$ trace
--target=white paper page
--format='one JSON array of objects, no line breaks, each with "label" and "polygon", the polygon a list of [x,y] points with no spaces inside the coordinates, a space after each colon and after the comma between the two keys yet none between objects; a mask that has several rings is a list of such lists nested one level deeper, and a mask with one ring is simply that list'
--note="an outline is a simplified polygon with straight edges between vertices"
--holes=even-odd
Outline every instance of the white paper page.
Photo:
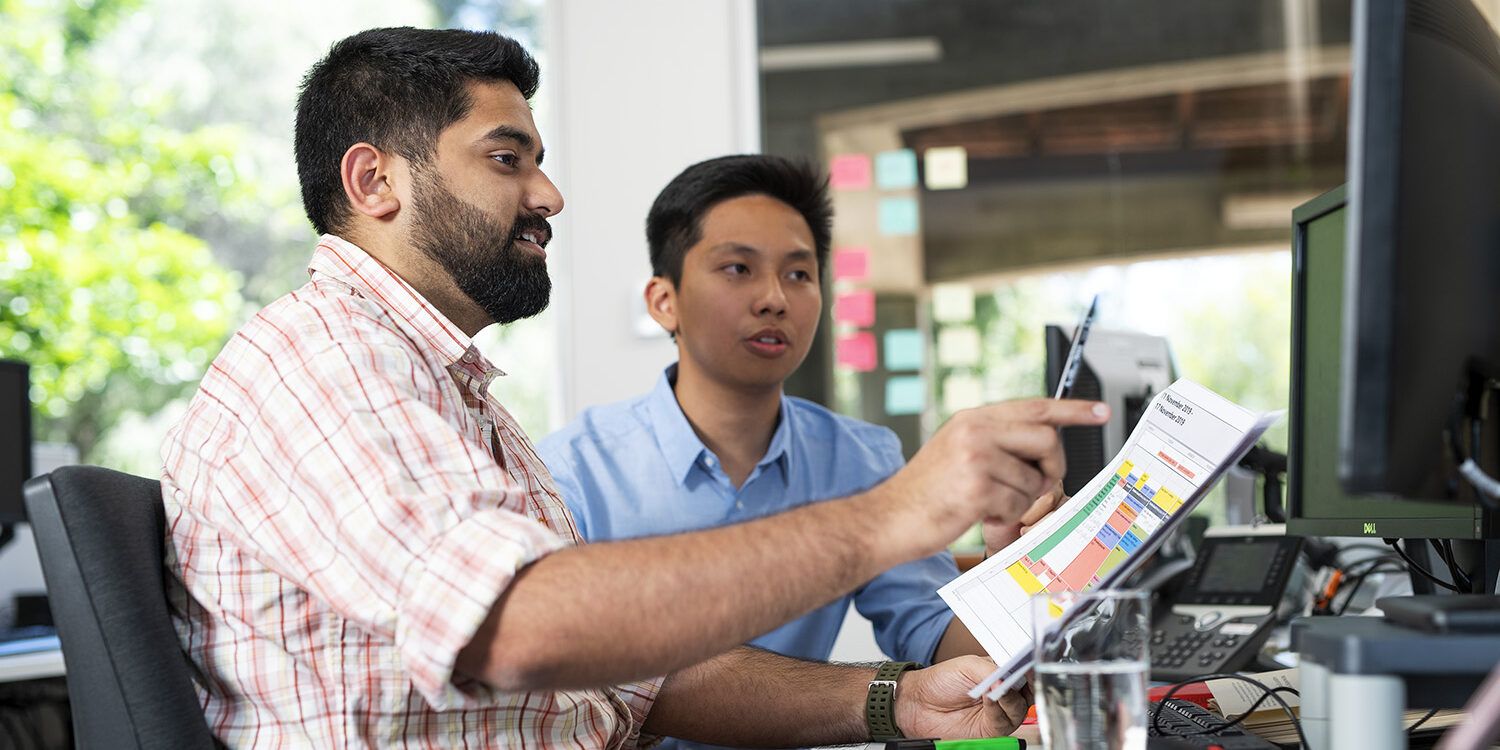
[{"label": "white paper page", "polygon": [[1001,668],[996,672],[1008,674],[1027,658],[1032,644],[1030,598],[1039,591],[1086,590],[1094,588],[1116,573],[1143,545],[1154,548],[1159,533],[1172,517],[1187,513],[1228,464],[1237,460],[1277,417],[1253,413],[1184,378],[1155,397],[1120,452],[1078,493],[1019,540],[938,590],[941,595]]},{"label": "white paper page", "polygon": [[[1227,717],[1238,716],[1246,712],[1265,693],[1260,688],[1244,681],[1225,678],[1210,680],[1205,683],[1217,703],[1221,714]],[[1296,690],[1300,688],[1299,671],[1293,668],[1283,670],[1247,675],[1272,688],[1287,687]],[[1300,705],[1298,693],[1277,693],[1287,705],[1295,709]],[[1282,712],[1280,704],[1268,699],[1260,705],[1259,711]]]}]

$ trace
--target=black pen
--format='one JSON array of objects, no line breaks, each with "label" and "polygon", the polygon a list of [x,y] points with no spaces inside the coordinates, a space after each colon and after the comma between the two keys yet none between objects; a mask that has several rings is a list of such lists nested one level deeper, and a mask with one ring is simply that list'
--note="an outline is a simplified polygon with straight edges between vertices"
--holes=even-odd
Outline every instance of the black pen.
[{"label": "black pen", "polygon": [[1083,352],[1090,328],[1097,313],[1099,297],[1096,293],[1073,334],[1069,351],[1059,378],[1054,398],[1061,399],[1070,397],[1081,362]]}]

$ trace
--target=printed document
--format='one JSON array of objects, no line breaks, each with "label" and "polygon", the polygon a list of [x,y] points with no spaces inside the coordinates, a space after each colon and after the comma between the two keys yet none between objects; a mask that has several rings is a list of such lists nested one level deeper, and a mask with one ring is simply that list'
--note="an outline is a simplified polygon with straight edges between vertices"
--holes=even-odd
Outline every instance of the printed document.
[{"label": "printed document", "polygon": [[1030,662],[1032,639],[1030,598],[1039,592],[1081,591],[1118,585],[1158,547],[1168,531],[1191,511],[1223,473],[1246,452],[1281,413],[1261,415],[1240,407],[1194,382],[1181,378],[1152,400],[1120,452],[1089,483],[1023,537],[940,589],[939,593],[1000,667],[976,692],[1005,676],[1014,676]]}]

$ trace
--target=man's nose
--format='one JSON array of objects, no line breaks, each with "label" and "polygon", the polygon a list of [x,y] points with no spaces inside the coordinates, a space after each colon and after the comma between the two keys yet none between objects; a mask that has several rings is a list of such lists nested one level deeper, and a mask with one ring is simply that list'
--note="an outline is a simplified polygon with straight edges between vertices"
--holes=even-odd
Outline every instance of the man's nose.
[{"label": "man's nose", "polygon": [[761,292],[757,299],[755,311],[757,315],[773,315],[780,316],[785,314],[787,307],[787,298],[780,279],[772,276],[762,287]]},{"label": "man's nose", "polygon": [[524,206],[529,212],[546,217],[556,216],[563,208],[564,201],[560,191],[545,173],[538,169],[529,183],[524,201]]}]

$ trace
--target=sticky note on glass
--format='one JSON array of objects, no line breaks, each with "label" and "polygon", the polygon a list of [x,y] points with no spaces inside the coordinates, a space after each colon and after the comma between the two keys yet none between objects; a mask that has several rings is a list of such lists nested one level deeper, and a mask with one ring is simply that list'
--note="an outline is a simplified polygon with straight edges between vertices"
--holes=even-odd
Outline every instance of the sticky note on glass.
[{"label": "sticky note on glass", "polygon": [[872,170],[870,157],[866,154],[842,154],[833,157],[830,162],[830,186],[837,190],[864,190],[870,188]]},{"label": "sticky note on glass", "polygon": [[976,376],[965,373],[955,373],[944,378],[942,382],[942,396],[943,410],[950,414],[957,411],[978,406],[984,403],[982,381]]},{"label": "sticky note on glass", "polygon": [[875,177],[878,187],[885,190],[903,189],[915,187],[917,179],[917,163],[915,153],[908,148],[877,153],[875,160]]},{"label": "sticky note on glass", "polygon": [[970,286],[958,284],[939,284],[932,288],[933,319],[941,323],[967,323],[974,319],[975,312],[974,293]]},{"label": "sticky note on glass", "polygon": [[934,190],[961,189],[968,185],[966,149],[960,146],[929,148],[924,153],[924,181],[927,189]]},{"label": "sticky note on glass", "polygon": [[919,370],[922,364],[923,338],[920,331],[916,329],[895,329],[884,332],[884,368],[893,371],[902,371]]},{"label": "sticky note on glass", "polygon": [[971,326],[944,327],[938,334],[937,355],[939,364],[946,367],[970,367],[980,364],[982,352],[981,338],[978,329]]},{"label": "sticky note on glass", "polygon": [[833,312],[835,321],[841,323],[847,323],[857,327],[869,327],[873,325],[875,320],[875,296],[873,290],[857,290],[840,294],[836,297]]},{"label": "sticky note on glass", "polygon": [[920,376],[897,376],[887,380],[885,386],[885,410],[888,415],[897,416],[921,414],[925,403],[925,382]]},{"label": "sticky note on glass", "polygon": [[878,221],[881,234],[892,236],[906,236],[916,234],[919,226],[918,205],[914,198],[903,197],[901,198],[884,198],[879,201]]},{"label": "sticky note on glass", "polygon": [[859,372],[869,372],[876,369],[877,362],[876,341],[874,335],[866,330],[841,336],[835,341],[836,361],[839,366]]},{"label": "sticky note on glass", "polygon": [[869,250],[865,248],[838,248],[833,251],[833,272],[835,281],[864,281],[869,275]]}]

